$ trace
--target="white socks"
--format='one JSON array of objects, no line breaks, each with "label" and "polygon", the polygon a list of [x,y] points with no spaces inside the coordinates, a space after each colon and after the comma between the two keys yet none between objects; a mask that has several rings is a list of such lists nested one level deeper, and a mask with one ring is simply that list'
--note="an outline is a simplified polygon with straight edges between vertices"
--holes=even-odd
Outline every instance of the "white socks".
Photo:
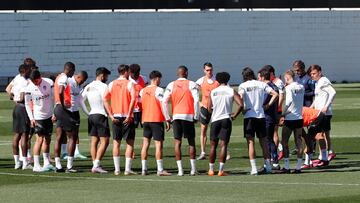
[{"label": "white socks", "polygon": [[210,171],[214,171],[214,163],[209,163],[209,169]]},{"label": "white socks", "polygon": [[62,166],[60,161],[60,157],[55,157],[55,165],[57,169],[62,169]]},{"label": "white socks", "polygon": [[93,163],[93,168],[96,168],[100,166],[100,160],[94,160]]},{"label": "white socks", "polygon": [[115,172],[120,172],[120,156],[115,156],[117,157],[114,156],[113,158],[115,170]]},{"label": "white socks", "polygon": [[253,173],[257,172],[256,161],[256,159],[252,159],[251,161],[250,159],[251,168],[251,172],[255,172]]},{"label": "white socks", "polygon": [[219,167],[219,171],[222,171],[220,172],[224,171],[224,163],[222,162],[220,162]]},{"label": "white socks", "polygon": [[301,158],[297,158],[296,170],[301,170],[302,163],[302,159]]},{"label": "white socks", "polygon": [[191,168],[191,172],[189,173],[194,174],[196,173],[196,159],[190,159]]},{"label": "white socks", "polygon": [[79,148],[79,144],[76,144],[76,146],[75,150],[74,155],[80,154]]},{"label": "white socks", "polygon": [[67,169],[71,169],[73,166],[73,161],[74,157],[72,157],[68,156],[67,159]]},{"label": "white socks", "polygon": [[41,167],[40,164],[40,160],[39,155],[34,155],[34,168],[40,168]]},{"label": "white socks", "polygon": [[141,160],[142,168],[143,173],[145,171],[147,171],[147,160]]},{"label": "white socks", "polygon": [[177,160],[176,163],[177,163],[178,171],[178,175],[181,176],[183,175],[183,171],[182,162],[181,160]]},{"label": "white socks", "polygon": [[288,170],[289,168],[290,170],[290,165],[289,158],[284,158],[284,162],[285,164],[284,168]]},{"label": "white socks", "polygon": [[43,153],[43,158],[44,166],[50,165],[49,154],[50,153]]},{"label": "white socks", "polygon": [[17,164],[20,162],[19,157],[19,155],[14,155],[14,159],[16,165]]},{"label": "white socks", "polygon": [[131,171],[132,160],[133,159],[129,158],[126,157],[125,167],[125,171]]},{"label": "white socks", "polygon": [[310,165],[312,161],[311,162],[313,155],[312,153],[308,154],[306,152],[305,157],[304,165],[305,164],[306,165]]},{"label": "white socks", "polygon": [[29,148],[27,151],[27,158],[31,158],[32,157],[31,152],[31,150]]},{"label": "white socks", "polygon": [[157,170],[158,172],[162,172],[164,170],[163,167],[163,161],[161,158],[160,160],[156,160],[157,164]]}]

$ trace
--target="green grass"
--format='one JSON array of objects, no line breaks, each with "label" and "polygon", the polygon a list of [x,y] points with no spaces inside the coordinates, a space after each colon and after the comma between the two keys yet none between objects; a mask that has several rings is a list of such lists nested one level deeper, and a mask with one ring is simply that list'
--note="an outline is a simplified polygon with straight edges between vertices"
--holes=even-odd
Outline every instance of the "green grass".
[{"label": "green grass", "polygon": [[[207,160],[197,162],[198,169],[201,175],[193,177],[185,176],[157,177],[153,145],[150,149],[149,168],[151,175],[146,177],[138,176],[115,176],[111,173],[104,175],[90,174],[91,160],[76,160],[74,165],[82,171],[76,174],[61,174],[49,173],[35,174],[30,171],[14,171],[11,150],[12,129],[11,117],[13,105],[7,98],[5,94],[0,94],[0,192],[1,202],[47,202],[51,201],[72,202],[181,202],[311,202],[360,202],[360,141],[359,137],[360,123],[360,84],[348,84],[346,85],[336,85],[337,95],[334,106],[334,115],[332,125],[332,133],[334,149],[337,153],[337,157],[327,168],[308,170],[299,175],[275,175],[251,176],[247,174],[250,168],[247,156],[247,149],[242,132],[242,120],[241,115],[234,123],[233,131],[230,143],[231,160],[226,163],[225,170],[229,172],[229,177],[208,177],[206,173],[208,166]],[[176,166],[173,149],[173,139],[170,131],[166,136],[164,148],[164,168],[176,174]],[[89,140],[86,133],[87,125],[84,114],[82,115],[80,141],[81,151],[89,157]],[[141,171],[141,165],[139,156],[142,130],[136,130],[136,156],[133,165],[134,170]],[[110,144],[102,163],[103,167],[112,173],[113,167]],[[189,173],[188,147],[184,141],[183,150],[183,162],[185,173]],[[260,156],[256,159],[259,168],[262,160]],[[121,158],[121,169],[124,170],[124,158]],[[295,157],[291,157],[291,166],[294,167]],[[197,125],[197,142],[199,138],[199,129]],[[257,153],[261,152],[257,143]],[[214,167],[218,168],[218,161]],[[290,146],[294,146],[292,140]],[[199,146],[196,147],[199,153]],[[65,161],[61,161],[64,166]]]}]

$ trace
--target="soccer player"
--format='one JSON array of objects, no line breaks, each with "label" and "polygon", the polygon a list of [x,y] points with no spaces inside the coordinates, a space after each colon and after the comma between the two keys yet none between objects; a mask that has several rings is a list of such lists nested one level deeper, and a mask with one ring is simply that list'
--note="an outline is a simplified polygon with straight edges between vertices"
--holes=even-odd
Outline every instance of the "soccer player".
[{"label": "soccer player", "polygon": [[251,175],[257,175],[258,173],[256,165],[254,142],[255,144],[255,134],[259,139],[262,149],[264,161],[265,168],[259,173],[271,173],[272,169],[270,163],[270,154],[268,148],[266,133],[265,118],[263,103],[266,92],[272,96],[269,102],[265,107],[266,110],[277,100],[278,94],[265,83],[260,81],[256,81],[254,71],[247,67],[242,70],[243,82],[239,87],[238,91],[244,102],[244,136],[247,140],[249,156],[251,167]]},{"label": "soccer player", "polygon": [[[31,126],[34,128],[37,135],[36,141],[34,147],[34,163],[33,172],[43,172],[48,171],[55,170],[54,166],[50,164],[49,155],[50,144],[51,140],[51,136],[53,128],[52,118],[53,112],[53,80],[46,78],[42,78],[40,73],[37,69],[31,73],[30,78],[31,82],[30,83],[25,90],[25,107],[31,123]],[[39,157],[41,148],[43,153],[43,167],[40,166],[40,159]],[[29,105],[32,104],[33,108]]]},{"label": "soccer player", "polygon": [[188,71],[187,67],[182,65],[178,67],[177,72],[178,79],[168,84],[165,91],[163,101],[163,109],[165,112],[165,117],[167,121],[171,121],[168,110],[168,103],[171,99],[172,109],[172,113],[174,140],[175,156],[177,164],[178,170],[178,176],[182,176],[184,175],[181,158],[182,158],[181,151],[182,137],[187,138],[189,146],[189,151],[191,168],[190,175],[193,176],[197,174],[196,167],[196,161],[195,132],[195,128],[194,123],[198,120],[199,102],[199,95],[197,85],[196,83],[187,79],[188,75]]},{"label": "soccer player", "polygon": [[214,75],[213,74],[213,65],[208,62],[203,65],[203,71],[205,75],[196,81],[196,83],[200,88],[202,96],[201,98],[200,107],[200,113],[199,120],[201,124],[200,137],[200,141],[201,151],[200,156],[196,159],[198,160],[202,160],[206,159],[206,155],[205,151],[207,138],[206,133],[207,131],[208,121],[201,112],[202,111],[207,108],[208,100],[209,100],[210,92],[214,89],[219,86],[219,84],[215,79]]},{"label": "soccer player", "polygon": [[[135,133],[135,129],[133,119],[133,113],[135,105],[136,96],[134,83],[128,80],[129,76],[129,66],[121,64],[118,68],[119,78],[116,79],[109,84],[108,88],[105,92],[103,98],[104,105],[107,112],[113,124],[113,158],[115,169],[114,174],[119,176],[120,172],[120,147],[122,139],[126,140],[126,149],[125,156],[126,158],[124,175],[132,175],[137,174],[131,170],[133,149],[134,147]],[[110,107],[109,100],[112,102]]]},{"label": "soccer player", "polygon": [[[216,157],[216,149],[220,139],[220,163],[219,167],[218,176],[225,176],[224,169],[224,165],[226,161],[227,147],[230,139],[232,128],[232,117],[235,119],[238,114],[240,113],[243,106],[243,102],[239,94],[230,87],[228,86],[228,82],[230,79],[230,75],[226,72],[221,72],[216,74],[216,81],[221,85],[210,92],[209,99],[207,107],[208,111],[212,111],[211,122],[211,129],[210,133],[211,145],[209,156],[209,168],[208,175],[213,177],[214,173],[214,165]],[[237,103],[238,107],[235,114],[232,114],[233,100]]]},{"label": "soccer player", "polygon": [[[164,130],[164,124],[165,118],[163,114],[161,102],[163,95],[164,90],[159,87],[161,81],[162,75],[160,72],[155,70],[151,72],[149,76],[152,83],[140,91],[140,95],[142,102],[142,111],[143,109],[142,118],[144,131],[143,132],[143,141],[141,153],[142,171],[142,175],[148,175],[147,163],[148,151],[152,137],[155,141],[155,146],[156,150],[155,155],[157,166],[157,176],[167,176],[172,175],[163,169],[163,158],[162,160],[163,152]],[[166,122],[166,130],[170,130],[170,122]]]},{"label": "soccer player", "polygon": [[139,98],[139,93],[148,83],[145,77],[139,74],[141,69],[139,64],[131,64],[129,67],[129,74],[130,72],[129,80],[134,83],[136,92],[136,100],[134,110],[134,122],[135,128],[138,128],[139,123],[141,127],[143,127],[142,124],[141,117],[142,119],[141,111],[142,113],[141,102],[142,104],[140,97]]},{"label": "soccer player", "polygon": [[[62,118],[65,113],[64,95],[68,95],[68,93],[64,94],[66,88],[68,84],[68,79],[72,77],[74,75],[75,69],[75,65],[71,62],[65,62],[63,72],[56,77],[54,85],[54,103],[55,101],[54,113],[56,120],[56,137],[54,149],[55,162],[56,172],[65,172],[65,171],[62,167],[60,160],[60,155],[61,151],[65,152],[66,148],[66,144],[61,145],[64,143],[64,138],[66,141],[66,134],[64,130],[63,129],[63,123]],[[66,91],[69,92],[68,88]]]},{"label": "soccer player", "polygon": [[[282,80],[275,75],[275,69],[273,66],[269,65],[267,67],[270,72],[270,79],[277,87],[279,92],[278,107],[278,119],[281,117],[282,113],[284,98],[284,84]],[[278,159],[281,160],[283,156],[283,152],[282,151],[283,147],[282,147],[281,143],[279,143],[278,127],[276,124],[274,132],[274,142],[279,149],[280,152],[279,155]]]},{"label": "soccer player", "polygon": [[302,129],[303,123],[302,111],[304,96],[305,91],[303,86],[294,80],[295,74],[293,70],[289,70],[285,72],[284,77],[286,85],[285,90],[285,106],[283,114],[282,120],[284,120],[284,126],[282,130],[282,143],[284,156],[284,160],[285,164],[283,170],[282,168],[281,173],[290,173],[289,152],[288,142],[291,135],[294,132],[296,148],[297,150],[297,161],[296,168],[293,173],[301,173],[302,159],[302,141],[301,139],[303,127]]},{"label": "soccer player", "polygon": [[[28,85],[29,81],[28,80],[30,73],[30,67],[23,64],[19,66],[19,71],[20,75],[14,78],[12,85],[7,91],[10,97],[16,104],[14,108],[13,115],[13,131],[15,134],[13,140],[12,146],[15,164],[15,169],[20,169],[22,165],[22,170],[28,169],[32,169],[32,166],[30,165],[25,157],[27,156],[27,149],[28,137],[30,129],[30,122],[28,117],[26,113],[24,102],[24,93],[25,89]],[[20,160],[19,155],[19,142],[21,140],[20,147],[21,145],[23,158],[24,159]]]},{"label": "soccer player", "polygon": [[67,149],[68,153],[67,160],[67,166],[66,173],[75,173],[78,171],[73,168],[73,162],[76,145],[78,138],[79,129],[80,123],[80,116],[78,108],[81,100],[82,84],[86,81],[88,77],[87,72],[81,71],[69,79],[68,79],[64,86],[60,85],[60,97],[61,105],[63,109],[63,115],[59,115],[62,123],[62,128],[66,133],[68,140],[68,144]]},{"label": "soccer player", "polygon": [[[280,166],[279,165],[277,149],[276,145],[274,141],[274,133],[275,127],[277,124],[278,103],[276,100],[273,104],[266,109],[264,109],[266,126],[266,133],[268,140],[268,145],[273,163],[273,169],[276,170],[280,170]],[[277,87],[270,79],[270,73],[268,69],[268,66],[264,66],[258,73],[258,79],[261,81],[265,83],[275,91],[278,93],[279,92]],[[270,101],[272,96],[269,94],[265,93],[265,99],[263,105],[266,106]]]},{"label": "soccer player", "polygon": [[[93,166],[91,170],[92,173],[107,173],[107,171],[101,168],[100,162],[102,159],[109,144],[110,130],[106,111],[104,107],[103,99],[102,99],[107,89],[106,81],[108,80],[108,76],[111,72],[107,68],[103,67],[96,68],[96,80],[87,85],[84,89],[82,93],[82,99],[81,103],[82,107],[89,116],[88,119],[88,133],[91,138],[90,151],[93,163]],[[88,100],[91,110],[89,114],[85,103],[86,98]],[[100,141],[100,146],[98,146]]]},{"label": "soccer player", "polygon": [[310,107],[313,102],[315,86],[315,83],[307,73],[305,69],[305,65],[303,61],[299,60],[296,60],[293,64],[293,70],[296,74],[295,79],[298,83],[304,86],[305,92],[304,98],[304,102],[303,106]]},{"label": "soccer player", "polygon": [[326,139],[327,143],[328,155],[328,160],[331,161],[336,155],[332,148],[332,144],[330,136],[331,125],[332,111],[332,103],[335,97],[336,93],[335,89],[332,87],[332,83],[329,80],[329,79],[322,75],[322,70],[320,66],[318,65],[311,65],[309,68],[310,74],[312,79],[316,81],[315,90],[315,96],[313,104],[310,106],[326,114],[326,120],[323,129],[325,132]]}]

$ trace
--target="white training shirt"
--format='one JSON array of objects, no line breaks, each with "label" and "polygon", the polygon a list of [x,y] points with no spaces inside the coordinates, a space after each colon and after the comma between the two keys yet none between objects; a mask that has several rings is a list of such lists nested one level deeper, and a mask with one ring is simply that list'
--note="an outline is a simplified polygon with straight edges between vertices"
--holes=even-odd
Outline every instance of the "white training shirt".
[{"label": "white training shirt", "polygon": [[276,78],[273,80],[272,81],[277,87],[279,91],[279,94],[284,93],[284,85],[283,81],[279,78]]},{"label": "white training shirt", "polygon": [[[48,78],[42,78],[42,80],[39,86],[37,86],[33,83],[31,81],[25,90],[25,104],[26,110],[30,120],[44,120],[50,118],[53,114],[53,102],[54,104],[53,90],[54,84],[52,80]],[[33,108],[32,110],[30,105],[30,103],[32,102]]]},{"label": "white training shirt", "polygon": [[333,89],[332,84],[326,77],[322,77],[316,82],[315,87],[315,91],[314,108],[318,110],[322,110],[326,105],[328,108],[326,115],[332,115],[332,101],[336,94],[336,92],[334,88]]},{"label": "white training shirt", "polygon": [[[196,83],[192,81],[190,81],[189,84],[189,88],[193,97],[194,101],[194,115],[188,114],[174,114],[173,116],[173,120],[184,120],[192,122],[192,121],[197,120],[198,120],[199,114],[199,93],[198,88]],[[165,90],[164,95],[162,102],[162,106],[164,111],[166,121],[167,120],[171,119],[170,118],[168,110],[168,100],[170,99],[173,89],[174,82],[170,82],[172,83],[169,83]],[[186,78],[180,78],[177,80],[186,80]]]},{"label": "white training shirt", "polygon": [[264,110],[263,108],[263,104],[265,97],[265,93],[271,94],[270,93],[273,89],[265,83],[260,81],[254,80],[250,80],[243,83],[239,86],[238,92],[241,96],[243,98],[244,104],[244,109],[245,113],[244,118],[265,118]]},{"label": "white training shirt", "polygon": [[297,82],[292,82],[292,83],[286,86],[285,89],[285,116],[285,120],[298,120],[303,118],[302,116],[302,112],[304,96],[305,90],[303,86]]},{"label": "white training shirt", "polygon": [[13,100],[16,102],[20,101],[21,100],[20,95],[21,97],[21,93],[24,93],[25,89],[28,85],[29,84],[29,80],[24,78],[24,77],[19,75],[14,78],[12,83],[13,85],[11,92],[14,94]]},{"label": "white training shirt", "polygon": [[65,73],[61,73],[58,77],[59,77],[57,81],[57,85],[59,86],[63,86],[66,87],[68,83],[68,79],[69,79],[67,75]]},{"label": "white training shirt", "polygon": [[71,107],[67,109],[70,111],[73,112],[79,111],[78,107],[82,99],[81,93],[83,89],[82,88],[76,81],[74,77],[74,75],[72,78],[68,78],[67,83],[70,87],[71,105]]},{"label": "white training shirt", "polygon": [[215,81],[215,76],[211,77],[210,79],[205,76],[204,76],[200,78],[196,81],[197,86],[198,84],[200,87],[203,83],[205,78],[206,80],[207,78],[207,83],[209,84],[213,84],[216,80]]},{"label": "white training shirt", "polygon": [[[106,90],[107,90],[107,85],[101,81],[95,80],[86,86],[83,91],[81,95],[82,95],[82,100],[81,102],[82,108],[87,115],[100,114],[107,116],[107,114],[105,110],[103,101],[102,99]],[[88,101],[91,109],[89,113],[88,111],[85,102],[86,98]]]},{"label": "white training shirt", "polygon": [[212,110],[211,122],[213,122],[224,119],[231,118],[233,102],[234,98],[234,91],[231,87],[222,85],[212,90],[210,96],[211,97],[213,112]]}]

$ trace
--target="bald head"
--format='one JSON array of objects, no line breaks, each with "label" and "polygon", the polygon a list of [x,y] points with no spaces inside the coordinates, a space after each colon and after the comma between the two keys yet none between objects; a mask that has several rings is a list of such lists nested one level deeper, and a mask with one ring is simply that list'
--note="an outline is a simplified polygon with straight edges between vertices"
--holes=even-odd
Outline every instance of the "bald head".
[{"label": "bald head", "polygon": [[183,78],[187,78],[188,76],[188,70],[186,66],[182,65],[183,66],[179,66],[177,70],[177,76]]}]

